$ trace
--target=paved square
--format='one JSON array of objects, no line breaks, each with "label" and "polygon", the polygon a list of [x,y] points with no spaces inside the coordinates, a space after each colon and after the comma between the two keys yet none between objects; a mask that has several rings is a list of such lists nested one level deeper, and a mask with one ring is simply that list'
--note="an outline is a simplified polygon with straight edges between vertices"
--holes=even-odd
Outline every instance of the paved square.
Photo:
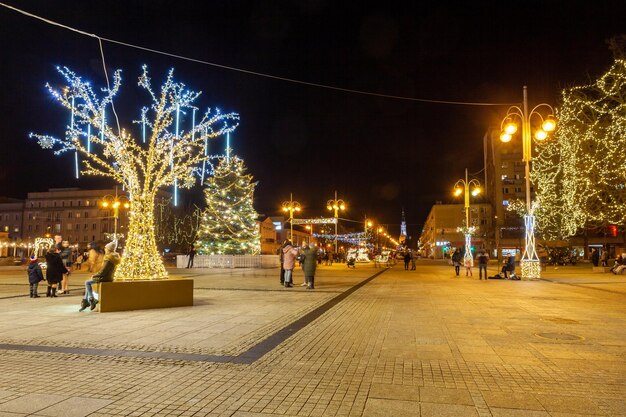
[{"label": "paved square", "polygon": [[[482,280],[453,276],[452,268],[437,261],[421,261],[416,271],[405,271],[399,266],[383,271],[370,265],[358,265],[354,271],[342,265],[322,266],[316,278],[317,290],[308,291],[299,286],[289,289],[279,287],[277,270],[171,270],[175,274],[194,276],[195,307],[102,314],[78,311],[80,284],[86,275],[73,274],[74,292],[56,299],[30,299],[23,271],[0,271],[0,415],[15,416],[311,416],[626,416],[626,277],[591,273],[588,265],[547,270],[542,281]],[[296,282],[302,282],[302,272],[296,271]]]}]

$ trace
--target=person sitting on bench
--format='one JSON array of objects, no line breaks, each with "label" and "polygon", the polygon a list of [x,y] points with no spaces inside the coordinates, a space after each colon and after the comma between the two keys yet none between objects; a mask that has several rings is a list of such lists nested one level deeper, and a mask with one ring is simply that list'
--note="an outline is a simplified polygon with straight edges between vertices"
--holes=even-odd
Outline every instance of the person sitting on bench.
[{"label": "person sitting on bench", "polygon": [[120,255],[115,252],[117,241],[113,241],[105,246],[105,254],[103,263],[101,269],[95,274],[89,280],[85,281],[85,296],[81,301],[80,312],[84,311],[90,305],[90,310],[94,310],[99,301],[94,299],[93,288],[93,284],[103,282],[112,282],[115,270],[121,259]]}]

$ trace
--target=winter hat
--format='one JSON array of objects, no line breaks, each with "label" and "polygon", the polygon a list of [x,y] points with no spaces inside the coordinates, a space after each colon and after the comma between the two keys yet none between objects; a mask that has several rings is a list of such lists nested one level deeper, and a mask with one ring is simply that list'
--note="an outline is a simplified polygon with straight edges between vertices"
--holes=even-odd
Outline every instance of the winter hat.
[{"label": "winter hat", "polygon": [[116,248],[116,241],[113,241],[106,245],[105,246],[105,251],[108,252],[114,252]]},{"label": "winter hat", "polygon": [[30,261],[33,262],[37,261],[38,257],[37,259],[37,256],[34,255],[30,257]]}]

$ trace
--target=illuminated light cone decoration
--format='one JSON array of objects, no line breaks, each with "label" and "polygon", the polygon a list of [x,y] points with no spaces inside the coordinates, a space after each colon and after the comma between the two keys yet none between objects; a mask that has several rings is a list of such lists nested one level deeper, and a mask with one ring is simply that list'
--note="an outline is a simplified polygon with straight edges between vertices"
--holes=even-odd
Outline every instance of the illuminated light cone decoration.
[{"label": "illuminated light cone decoration", "polygon": [[199,253],[206,254],[227,254],[231,255],[254,254],[260,253],[260,234],[257,222],[258,215],[253,206],[253,200],[256,184],[253,180],[252,175],[248,174],[243,160],[235,156],[230,156],[230,150],[227,150],[227,157],[221,159],[215,167],[213,175],[206,181],[205,196],[207,207],[203,213],[196,246]]},{"label": "illuminated light cone decoration", "polygon": [[121,70],[114,71],[112,88],[103,90],[103,98],[98,98],[89,84],[67,68],[57,68],[68,84],[64,89],[58,90],[47,84],[47,88],[58,102],[72,112],[72,125],[67,127],[65,138],[34,134],[42,148],[53,149],[57,155],[67,152],[75,152],[82,165],[82,174],[107,177],[122,185],[129,194],[129,223],[122,261],[115,273],[115,279],[131,280],[167,278],[167,273],[156,246],[154,217],[155,201],[158,190],[176,185],[185,188],[191,187],[208,157],[206,153],[206,140],[231,132],[238,126],[239,115],[235,113],[222,114],[219,110],[207,110],[199,121],[186,131],[180,127],[181,113],[194,111],[193,103],[201,93],[186,90],[184,84],[173,81],[173,70],[169,71],[158,96],[153,89],[146,65],[138,83],[151,96],[151,105],[141,109],[141,120],[133,122],[140,126],[138,139],[125,129],[115,132],[106,122],[106,110],[121,87]]}]

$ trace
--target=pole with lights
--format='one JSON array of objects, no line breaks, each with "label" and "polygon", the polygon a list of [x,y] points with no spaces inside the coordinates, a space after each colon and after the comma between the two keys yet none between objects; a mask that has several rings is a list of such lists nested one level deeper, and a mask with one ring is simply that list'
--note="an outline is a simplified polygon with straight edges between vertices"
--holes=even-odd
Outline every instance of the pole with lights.
[{"label": "pole with lights", "polygon": [[[530,163],[532,159],[532,129],[531,122],[533,118],[538,119],[541,127],[535,130],[534,136],[536,140],[541,141],[545,140],[550,132],[554,131],[556,127],[556,121],[553,108],[549,104],[543,103],[537,105],[529,111],[528,106],[527,87],[523,86],[523,106],[510,106],[501,124],[502,132],[500,138],[503,143],[509,142],[518,130],[518,123],[521,123],[522,133],[523,159],[525,166],[526,212],[524,216],[525,230],[525,247],[521,262],[522,277],[528,279],[539,279],[541,275],[541,268],[535,245],[535,218],[531,200],[530,169]],[[547,109],[547,116],[545,117],[539,112]]]},{"label": "pole with lights", "polygon": [[468,171],[466,167],[465,172],[465,179],[460,179],[454,184],[455,193],[454,191],[455,196],[459,196],[464,193],[465,228],[462,228],[465,238],[465,244],[464,263],[470,262],[473,265],[473,257],[471,251],[471,236],[475,228],[470,223],[470,194],[475,197],[480,193],[480,182],[475,179],[468,180]]},{"label": "pole with lights", "polygon": [[130,204],[127,197],[123,195],[118,196],[116,187],[115,196],[109,195],[104,195],[100,204],[102,208],[107,209],[112,208],[113,212],[114,224],[114,229],[113,240],[116,241],[118,240],[117,230],[119,215],[119,211],[120,207],[127,209],[130,207]]},{"label": "pole with lights", "polygon": [[337,198],[337,190],[334,194],[334,199],[332,199],[327,201],[327,208],[330,212],[334,210],[335,226],[334,249],[336,254],[338,251],[338,243],[337,239],[338,229],[338,214],[340,210],[345,212],[346,208],[346,203],[342,200]]},{"label": "pole with lights", "polygon": [[299,202],[293,200],[292,192],[290,194],[290,200],[282,203],[282,211],[289,212],[290,230],[290,239],[293,244],[293,212],[301,212],[301,206]]}]

